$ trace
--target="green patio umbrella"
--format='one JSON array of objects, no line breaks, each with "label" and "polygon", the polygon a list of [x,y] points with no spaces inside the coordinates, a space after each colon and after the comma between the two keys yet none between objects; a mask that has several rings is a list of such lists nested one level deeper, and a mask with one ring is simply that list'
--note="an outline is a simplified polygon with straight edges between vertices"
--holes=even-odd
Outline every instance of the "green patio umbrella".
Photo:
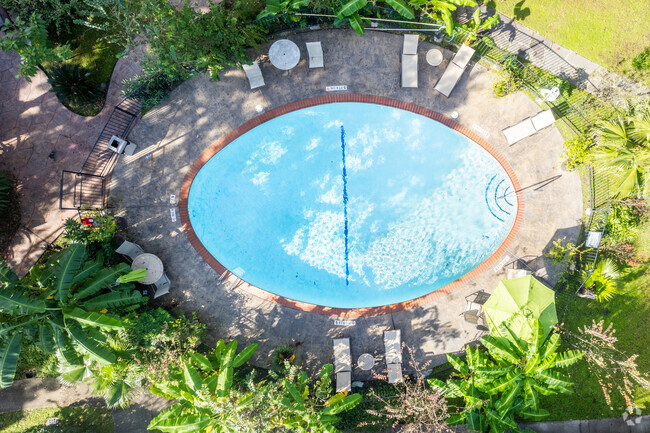
[{"label": "green patio umbrella", "polygon": [[554,326],[558,322],[555,303],[555,293],[531,275],[523,277],[501,281],[483,306],[485,319],[492,335],[503,336],[499,329],[500,325],[505,322],[512,331],[522,339],[527,339],[531,336],[533,320],[539,319],[546,337]]}]

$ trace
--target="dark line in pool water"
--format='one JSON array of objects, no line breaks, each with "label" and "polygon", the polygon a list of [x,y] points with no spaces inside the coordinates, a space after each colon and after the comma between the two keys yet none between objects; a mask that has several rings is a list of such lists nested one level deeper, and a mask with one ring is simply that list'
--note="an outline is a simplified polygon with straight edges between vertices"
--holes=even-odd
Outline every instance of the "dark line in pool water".
[{"label": "dark line in pool water", "polygon": [[345,152],[345,133],[344,128],[345,127],[341,126],[341,138],[342,160],[342,168],[343,190],[344,219],[344,231],[345,253],[345,263],[346,285],[349,285],[349,257],[348,234],[348,218],[347,205],[348,201],[347,186],[346,157]]}]

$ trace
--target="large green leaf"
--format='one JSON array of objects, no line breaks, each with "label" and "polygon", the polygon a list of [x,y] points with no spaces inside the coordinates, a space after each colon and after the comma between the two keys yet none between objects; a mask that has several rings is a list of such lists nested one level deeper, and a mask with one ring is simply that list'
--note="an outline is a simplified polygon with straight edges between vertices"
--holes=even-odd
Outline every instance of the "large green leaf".
[{"label": "large green leaf", "polygon": [[208,358],[200,353],[192,352],[190,355],[191,358],[197,366],[201,369],[206,372],[208,372],[212,370],[212,366]]},{"label": "large green leaf", "polygon": [[87,335],[81,327],[81,326],[75,323],[68,323],[68,331],[75,343],[82,347],[85,350],[93,357],[102,362],[110,364],[114,363],[116,360],[116,356],[109,348]]},{"label": "large green leaf", "polygon": [[38,284],[42,287],[46,287],[51,279],[53,278],[56,272],[59,261],[65,252],[65,250],[54,253],[49,259],[48,259],[42,269],[37,265],[30,269],[30,275],[35,278]]},{"label": "large green leaf", "polygon": [[131,268],[125,263],[121,263],[111,268],[101,269],[94,277],[86,282],[81,289],[81,290],[74,295],[75,299],[81,300],[93,295],[105,288],[115,283],[120,275],[128,271]]},{"label": "large green leaf", "polygon": [[343,4],[341,8],[336,12],[337,17],[340,18],[348,17],[354,14],[361,9],[367,5],[367,0],[348,0],[347,3]]},{"label": "large green leaf", "polygon": [[216,389],[216,393],[217,397],[224,397],[228,395],[233,382],[233,368],[229,367],[225,367],[218,375],[218,380]]},{"label": "large green leaf", "polygon": [[448,355],[447,353],[447,359],[452,366],[459,372],[463,374],[468,374],[469,370],[467,364],[461,361],[459,357],[453,354],[449,353]]},{"label": "large green leaf", "polygon": [[183,365],[183,374],[185,383],[195,394],[200,390],[203,385],[203,381],[200,375],[189,363],[185,362]]},{"label": "large green leaf", "polygon": [[245,363],[256,351],[258,347],[258,343],[253,343],[241,351],[233,360],[231,365],[235,368],[239,367]]},{"label": "large green leaf", "polygon": [[557,391],[563,393],[570,393],[573,383],[566,377],[556,372],[550,371],[543,371],[536,374],[535,378],[543,381]]},{"label": "large green leaf", "polygon": [[266,0],[266,6],[264,10],[258,14],[257,19],[265,18],[266,17],[273,16],[281,12],[288,5],[289,1],[287,0]]},{"label": "large green leaf", "polygon": [[222,365],[225,366],[231,366],[231,364],[235,357],[237,346],[237,340],[233,340],[225,346],[225,350],[223,354]]},{"label": "large green leaf", "polygon": [[86,256],[85,245],[80,243],[73,243],[65,250],[58,263],[55,270],[54,277],[55,299],[60,300],[64,300],[67,298],[75,276],[84,262]]},{"label": "large green leaf", "polygon": [[159,430],[163,432],[178,433],[200,432],[212,422],[212,419],[206,415],[193,415],[177,416],[159,420],[153,425],[153,420],[147,429],[154,430]]},{"label": "large green leaf", "polygon": [[9,284],[17,282],[18,278],[11,268],[0,258],[0,283],[9,283]]},{"label": "large green leaf", "polygon": [[118,307],[122,307],[147,301],[148,298],[143,297],[139,291],[135,290],[130,292],[116,291],[111,292],[94,297],[83,302],[81,305],[89,310],[97,310],[105,308],[110,309]]},{"label": "large green leaf", "polygon": [[107,330],[120,330],[124,329],[124,326],[120,320],[97,312],[91,312],[85,311],[76,307],[72,309],[63,310],[64,317],[67,319],[73,319],[83,325],[98,327]]},{"label": "large green leaf", "polygon": [[[155,417],[151,420],[147,430],[153,430],[158,423],[164,420],[177,417],[180,415],[184,408],[181,404],[176,404],[162,411]],[[166,398],[166,396],[162,396]]]},{"label": "large green leaf", "polygon": [[455,24],[454,26],[453,18],[450,11],[447,9],[441,9],[440,11],[440,15],[445,25],[446,32],[450,39],[453,35]]},{"label": "large green leaf", "polygon": [[168,399],[173,400],[180,398],[181,394],[180,395],[180,390],[178,386],[167,383],[155,383],[149,388],[152,393]]},{"label": "large green leaf", "polygon": [[415,18],[414,12],[412,8],[408,6],[404,0],[384,0],[387,4],[401,15],[407,19],[411,20]]},{"label": "large green leaf", "polygon": [[71,365],[79,365],[83,363],[83,361],[79,355],[74,349],[66,333],[60,327],[55,327],[55,340],[56,348],[59,354],[63,360],[67,363]]},{"label": "large green leaf", "polygon": [[0,289],[0,307],[5,309],[9,312],[15,312],[35,314],[36,313],[44,313],[46,306],[44,300],[32,299],[16,288],[8,288],[4,287]]},{"label": "large green leaf", "polygon": [[55,349],[54,348],[54,338],[53,331],[51,327],[45,324],[41,324],[39,327],[38,340],[38,344],[40,349],[45,353],[49,354],[54,353]]},{"label": "large green leaf", "polygon": [[334,415],[345,412],[357,406],[361,402],[362,398],[360,394],[352,394],[347,396],[339,402],[331,405],[324,408],[321,413],[325,415]]},{"label": "large green leaf", "polygon": [[528,420],[535,421],[540,421],[549,416],[549,411],[544,409],[538,409],[526,408],[517,412],[518,415]]},{"label": "large green leaf", "polygon": [[16,333],[4,340],[4,342],[0,346],[0,388],[6,388],[12,384],[15,376],[18,361],[21,349],[22,333]]},{"label": "large green leaf", "polygon": [[350,26],[357,34],[362,35],[364,32],[364,30],[361,18],[357,13],[356,13],[348,17],[347,18]]},{"label": "large green leaf", "polygon": [[77,283],[83,281],[91,276],[98,271],[101,267],[101,263],[96,261],[91,260],[86,262],[83,267],[75,276],[72,283]]},{"label": "large green leaf", "polygon": [[497,359],[502,359],[507,361],[512,364],[518,364],[519,359],[516,355],[516,350],[506,338],[489,336],[489,335],[481,339],[482,343],[488,350],[493,357]]},{"label": "large green leaf", "polygon": [[569,351],[562,353],[558,354],[555,364],[557,367],[564,368],[574,364],[581,359],[582,359],[583,355],[580,351],[573,351],[569,350]]},{"label": "large green leaf", "polygon": [[106,390],[105,397],[106,404],[108,408],[113,408],[119,406],[123,406],[127,405],[129,400],[129,396],[133,388],[123,380],[119,380],[112,385]]},{"label": "large green leaf", "polygon": [[63,371],[59,377],[62,382],[68,385],[71,385],[77,382],[80,382],[88,378],[92,373],[88,367],[89,366],[83,365],[74,365],[70,366]]},{"label": "large green leaf", "polygon": [[117,281],[122,284],[132,282],[140,281],[146,278],[147,273],[147,269],[135,269],[124,275],[118,277]]}]

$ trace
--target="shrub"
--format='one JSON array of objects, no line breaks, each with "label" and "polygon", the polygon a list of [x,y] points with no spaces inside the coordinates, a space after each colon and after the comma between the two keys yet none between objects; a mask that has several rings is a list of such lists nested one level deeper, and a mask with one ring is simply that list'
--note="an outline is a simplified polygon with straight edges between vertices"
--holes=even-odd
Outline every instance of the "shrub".
[{"label": "shrub", "polygon": [[508,77],[498,82],[494,83],[494,93],[496,97],[504,97],[515,92],[519,90],[523,87],[523,81],[519,78],[510,74]]},{"label": "shrub", "polygon": [[296,352],[294,347],[288,345],[284,345],[276,348],[273,354],[273,366],[279,370],[285,370],[289,365],[294,364],[296,357]]},{"label": "shrub", "polygon": [[591,138],[581,138],[577,137],[567,141],[563,144],[565,149],[563,156],[565,159],[565,165],[568,170],[573,170],[587,161],[589,153],[589,150],[592,144]]},{"label": "shrub", "polygon": [[12,175],[7,172],[0,172],[0,212],[3,216],[0,219],[0,252],[5,251],[13,238],[19,227],[21,218],[20,205],[17,193]]},{"label": "shrub", "polygon": [[77,106],[93,102],[98,98],[99,92],[94,81],[91,76],[92,71],[79,65],[74,65],[64,64],[51,71],[48,81],[60,102],[72,105]]},{"label": "shrub", "polygon": [[621,202],[611,206],[606,231],[608,238],[613,241],[630,243],[637,237],[639,227],[643,222],[647,220],[648,208],[643,200],[634,200]]},{"label": "shrub", "polygon": [[600,253],[612,259],[621,265],[634,266],[641,264],[647,260],[646,256],[639,255],[638,248],[633,244],[626,242],[621,242],[605,238],[600,247]]},{"label": "shrub", "polygon": [[644,51],[633,58],[632,64],[635,69],[639,71],[650,71],[650,46]]},{"label": "shrub", "polygon": [[84,6],[83,0],[3,0],[2,5],[8,10],[12,10],[14,16],[27,17],[35,13],[42,17],[46,27],[53,26],[58,34],[63,30],[69,30],[73,20],[80,15],[80,11]]},{"label": "shrub", "polygon": [[123,96],[136,99],[141,103],[143,113],[148,111],[169,95],[169,93],[189,77],[189,72],[181,68],[163,68],[159,65],[145,62],[143,74],[134,77],[123,82]]},{"label": "shrub", "polygon": [[84,226],[80,220],[67,219],[65,223],[66,236],[70,241],[99,244],[104,245],[110,244],[113,237],[116,232],[121,231],[114,216],[108,215],[104,215],[99,211],[84,212],[83,218],[92,218],[95,223],[91,226]]}]

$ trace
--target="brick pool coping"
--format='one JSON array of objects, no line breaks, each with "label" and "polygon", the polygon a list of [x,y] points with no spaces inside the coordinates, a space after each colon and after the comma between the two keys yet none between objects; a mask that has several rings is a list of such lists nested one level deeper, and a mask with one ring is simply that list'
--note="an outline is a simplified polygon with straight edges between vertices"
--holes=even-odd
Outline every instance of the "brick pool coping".
[{"label": "brick pool coping", "polygon": [[[231,131],[206,150],[192,165],[185,176],[181,187],[179,201],[181,224],[192,246],[205,261],[220,275],[228,271],[203,245],[194,231],[189,217],[188,200],[191,185],[196,175],[207,161],[230,143],[243,134],[271,119],[301,109],[324,104],[344,102],[352,102],[369,103],[393,107],[421,115],[436,121],[462,134],[482,147],[499,162],[509,177],[516,192],[521,189],[519,182],[513,170],[503,156],[480,136],[451,119],[435,111],[409,103],[381,96],[354,94],[336,94],[305,99],[287,104],[270,110],[248,121]],[[411,300],[383,306],[359,308],[339,308],[322,306],[298,301],[274,294],[240,280],[236,287],[253,295],[289,308],[325,315],[348,317],[370,316],[396,312],[420,306],[448,293],[470,281],[493,265],[500,256],[504,254],[520,229],[523,219],[524,202],[522,195],[517,194],[517,213],[512,227],[506,238],[493,254],[476,267],[453,282],[428,294]]]}]

